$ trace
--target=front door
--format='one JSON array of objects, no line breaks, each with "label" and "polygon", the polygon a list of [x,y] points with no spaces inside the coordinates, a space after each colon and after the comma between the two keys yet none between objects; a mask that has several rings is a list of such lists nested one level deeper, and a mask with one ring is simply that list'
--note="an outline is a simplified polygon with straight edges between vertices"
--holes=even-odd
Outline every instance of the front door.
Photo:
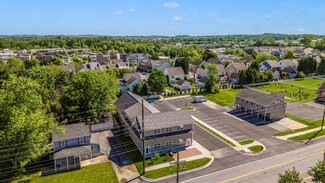
[{"label": "front door", "polygon": [[191,141],[191,139],[186,139],[186,146],[191,146],[192,139]]}]

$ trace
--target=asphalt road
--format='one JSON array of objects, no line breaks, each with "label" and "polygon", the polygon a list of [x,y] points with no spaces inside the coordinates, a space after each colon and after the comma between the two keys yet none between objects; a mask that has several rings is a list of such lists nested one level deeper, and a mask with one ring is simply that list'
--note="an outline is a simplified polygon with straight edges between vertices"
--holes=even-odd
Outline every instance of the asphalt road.
[{"label": "asphalt road", "polygon": [[195,140],[200,144],[210,151],[212,151],[223,148],[228,147],[230,147],[222,141],[217,138],[204,130],[200,127],[197,125],[195,125],[194,131],[194,135],[193,135]]}]

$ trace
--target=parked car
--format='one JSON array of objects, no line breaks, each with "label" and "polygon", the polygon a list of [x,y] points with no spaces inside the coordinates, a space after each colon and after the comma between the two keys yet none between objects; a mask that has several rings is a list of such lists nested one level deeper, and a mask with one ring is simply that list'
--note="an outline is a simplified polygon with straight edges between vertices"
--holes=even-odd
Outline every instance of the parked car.
[{"label": "parked car", "polygon": [[193,98],[192,103],[196,103],[205,102],[208,100],[203,96],[196,96],[194,97]]}]

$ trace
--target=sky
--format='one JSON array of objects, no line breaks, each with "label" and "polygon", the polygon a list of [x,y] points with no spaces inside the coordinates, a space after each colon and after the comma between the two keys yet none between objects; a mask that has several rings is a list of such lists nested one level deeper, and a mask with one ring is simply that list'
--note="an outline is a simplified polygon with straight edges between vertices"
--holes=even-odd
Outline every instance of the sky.
[{"label": "sky", "polygon": [[169,0],[51,0],[0,0],[0,35],[13,35],[22,34],[45,35],[74,35],[89,34],[119,36],[137,36],[160,35],[170,36],[181,35],[189,35],[194,36],[213,35],[255,34],[272,33],[295,34],[325,34],[325,0]]}]

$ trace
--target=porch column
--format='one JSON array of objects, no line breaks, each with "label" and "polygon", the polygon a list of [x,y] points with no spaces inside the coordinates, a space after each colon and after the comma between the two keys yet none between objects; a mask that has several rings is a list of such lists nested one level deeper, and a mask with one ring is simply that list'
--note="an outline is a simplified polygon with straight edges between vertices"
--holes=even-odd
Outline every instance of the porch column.
[{"label": "porch column", "polygon": [[257,112],[257,118],[259,118],[259,112]]},{"label": "porch column", "polygon": [[56,172],[57,172],[56,163],[56,159],[54,159],[55,171]]},{"label": "porch column", "polygon": [[69,166],[68,157],[66,157],[67,167],[69,171]]},{"label": "porch column", "polygon": [[267,110],[265,110],[264,121],[266,121],[266,114]]}]

